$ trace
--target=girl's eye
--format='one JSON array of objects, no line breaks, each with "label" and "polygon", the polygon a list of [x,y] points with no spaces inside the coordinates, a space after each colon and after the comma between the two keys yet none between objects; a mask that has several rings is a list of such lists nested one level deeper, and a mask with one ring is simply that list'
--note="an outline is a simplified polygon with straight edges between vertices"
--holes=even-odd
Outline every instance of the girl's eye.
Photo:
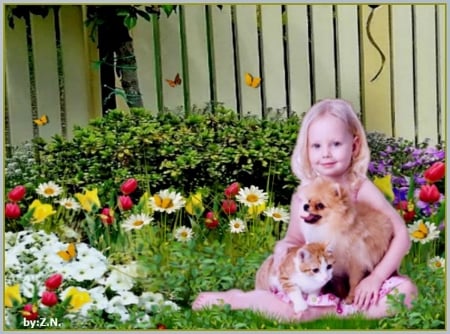
[{"label": "girl's eye", "polygon": [[315,149],[320,148],[320,144],[316,144],[318,143],[310,145],[313,146],[311,147]]},{"label": "girl's eye", "polygon": [[334,146],[340,146],[341,144],[341,143],[336,141],[336,142],[333,143]]}]

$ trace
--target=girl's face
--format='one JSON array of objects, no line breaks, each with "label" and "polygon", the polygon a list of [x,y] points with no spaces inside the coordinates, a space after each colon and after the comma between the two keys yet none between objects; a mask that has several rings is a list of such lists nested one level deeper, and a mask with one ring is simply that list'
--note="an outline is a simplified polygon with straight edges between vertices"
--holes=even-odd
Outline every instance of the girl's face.
[{"label": "girl's face", "polygon": [[347,125],[343,121],[336,117],[331,115],[323,115],[311,123],[308,130],[307,143],[309,162],[314,171],[321,175],[329,177],[333,179],[338,179],[346,173],[351,163],[353,154],[359,149],[359,143],[358,138],[353,136],[348,129]]}]

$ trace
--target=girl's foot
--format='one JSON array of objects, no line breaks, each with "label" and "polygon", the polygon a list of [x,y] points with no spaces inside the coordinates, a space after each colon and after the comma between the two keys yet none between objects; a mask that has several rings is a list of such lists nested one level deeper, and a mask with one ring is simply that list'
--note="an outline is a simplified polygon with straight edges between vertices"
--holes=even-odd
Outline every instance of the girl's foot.
[{"label": "girl's foot", "polygon": [[240,290],[234,289],[229,291],[221,292],[204,292],[200,293],[194,301],[192,305],[192,310],[198,310],[210,307],[214,305],[219,305],[232,304],[233,297],[243,292]]}]

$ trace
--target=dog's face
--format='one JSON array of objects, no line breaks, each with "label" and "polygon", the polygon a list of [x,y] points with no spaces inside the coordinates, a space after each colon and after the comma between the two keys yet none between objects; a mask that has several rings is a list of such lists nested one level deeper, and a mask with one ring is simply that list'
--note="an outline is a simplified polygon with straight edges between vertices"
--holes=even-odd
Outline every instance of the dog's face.
[{"label": "dog's face", "polygon": [[307,224],[318,224],[322,222],[322,218],[327,218],[333,215],[342,213],[346,210],[347,204],[346,206],[347,195],[343,188],[337,183],[320,178],[318,178],[304,188],[304,197],[306,200],[302,205],[302,211],[301,217]]}]

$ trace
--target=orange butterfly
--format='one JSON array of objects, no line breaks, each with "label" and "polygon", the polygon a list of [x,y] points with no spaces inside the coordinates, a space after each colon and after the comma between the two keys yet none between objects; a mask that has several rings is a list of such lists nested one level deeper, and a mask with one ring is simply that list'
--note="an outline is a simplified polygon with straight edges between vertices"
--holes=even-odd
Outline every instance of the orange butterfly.
[{"label": "orange butterfly", "polygon": [[250,73],[246,72],[245,75],[245,83],[250,87],[254,88],[258,88],[260,85],[262,79],[259,77],[253,77]]},{"label": "orange butterfly", "polygon": [[61,257],[64,261],[69,262],[73,260],[77,255],[77,253],[76,248],[74,243],[70,243],[67,248],[66,250],[62,250],[57,252],[57,255]]},{"label": "orange butterfly", "polygon": [[180,76],[178,72],[173,80],[167,79],[166,80],[170,87],[176,87],[177,85],[181,85],[182,81]]},{"label": "orange butterfly", "polygon": [[165,197],[167,198],[162,198],[158,195],[154,195],[155,204],[159,207],[165,209],[166,209],[173,206],[173,202],[172,199]]},{"label": "orange butterfly", "polygon": [[32,121],[39,126],[42,126],[47,124],[48,122],[48,117],[47,115],[43,115],[39,118]]}]

